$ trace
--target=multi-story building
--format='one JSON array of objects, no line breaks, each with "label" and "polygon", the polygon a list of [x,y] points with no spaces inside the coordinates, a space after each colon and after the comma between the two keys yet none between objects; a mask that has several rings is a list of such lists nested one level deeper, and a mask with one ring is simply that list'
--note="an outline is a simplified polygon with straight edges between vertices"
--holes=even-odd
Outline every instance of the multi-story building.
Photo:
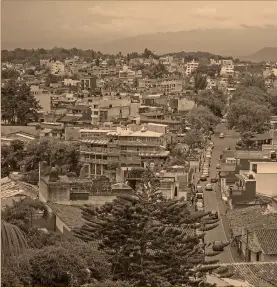
[{"label": "multi-story building", "polygon": [[63,81],[63,85],[66,86],[76,86],[81,82],[78,80],[68,79],[64,79]]},{"label": "multi-story building", "polygon": [[96,77],[94,76],[88,76],[90,75],[81,77],[80,81],[81,87],[84,91],[84,89],[87,90],[91,90],[96,88],[97,87],[96,82]]},{"label": "multi-story building", "polygon": [[[95,135],[93,137],[94,132],[90,132],[90,139],[83,139],[82,137],[80,148],[80,159],[86,168],[87,166],[86,175],[90,178],[95,178],[103,175],[107,175],[111,169],[110,165],[132,167],[136,166],[141,167],[145,166],[150,161],[161,160],[165,160],[170,152],[165,150],[166,142],[165,134],[157,132],[149,131],[145,126],[139,131],[133,131],[129,128],[122,128],[118,127],[116,131],[95,131]],[[103,136],[99,137],[99,132]]]},{"label": "multi-story building", "polygon": [[194,60],[191,60],[193,61],[187,63],[186,65],[186,69],[185,71],[186,75],[189,75],[198,68],[199,64],[200,63]]},{"label": "multi-story building", "polygon": [[212,59],[210,59],[210,65],[222,65],[222,60]]},{"label": "multi-story building", "polygon": [[58,75],[60,76],[64,74],[65,72],[65,67],[64,63],[63,63],[59,61],[54,61],[56,62],[51,62],[51,74],[54,75]]},{"label": "multi-story building", "polygon": [[224,65],[222,66],[220,71],[220,75],[228,77],[233,77],[234,75],[234,65],[232,64],[227,64],[229,65]]},{"label": "multi-story building", "polygon": [[158,88],[160,91],[161,92],[167,95],[167,94],[174,93],[181,93],[182,91],[183,85],[182,80],[165,80],[158,84]]}]

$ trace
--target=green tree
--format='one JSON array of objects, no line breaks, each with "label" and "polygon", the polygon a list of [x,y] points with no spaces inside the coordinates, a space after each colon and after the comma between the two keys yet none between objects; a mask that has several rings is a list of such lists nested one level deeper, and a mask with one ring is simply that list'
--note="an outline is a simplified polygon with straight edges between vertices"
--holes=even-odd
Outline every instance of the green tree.
[{"label": "green tree", "polygon": [[9,124],[16,124],[25,125],[30,122],[37,119],[37,111],[42,108],[40,106],[30,91],[30,87],[26,84],[20,84],[14,81],[10,81],[2,88],[1,95],[1,102],[2,108],[4,112],[3,114],[5,118]]},{"label": "green tree", "polygon": [[244,87],[248,87],[255,86],[260,88],[261,90],[266,91],[265,82],[263,76],[261,75],[246,73],[242,79],[240,81],[240,85]]},{"label": "green tree", "polygon": [[45,81],[45,85],[48,87],[50,87],[50,84],[53,83],[58,83],[60,79],[59,76],[51,74],[52,73],[48,73],[46,78]]},{"label": "green tree", "polygon": [[186,132],[186,134],[184,139],[184,143],[188,145],[189,147],[189,151],[195,147],[195,146],[199,146],[200,144],[203,140],[203,138],[199,130],[195,130],[193,129]]},{"label": "green tree", "polygon": [[96,66],[100,66],[100,62],[99,58],[96,58],[95,64]]},{"label": "green tree", "polygon": [[1,70],[1,78],[4,79],[17,79],[20,75],[21,74],[17,71],[13,69],[4,69],[6,70]]},{"label": "green tree", "polygon": [[220,117],[222,117],[226,103],[226,96],[221,91],[217,90],[213,91],[214,90],[205,90],[195,95],[195,101],[197,105],[205,106],[211,110],[215,116]]},{"label": "green tree", "polygon": [[208,133],[210,129],[214,129],[216,126],[220,121],[218,117],[213,114],[209,108],[202,106],[198,106],[200,107],[193,108],[188,114],[186,119],[188,123],[190,123],[195,130],[202,130],[206,133]]},{"label": "green tree", "polygon": [[194,77],[194,89],[197,93],[200,90],[204,90],[206,88],[207,84],[206,76],[201,75],[203,74],[197,73],[196,73]]},{"label": "green tree", "polygon": [[252,101],[248,101],[244,99],[241,99],[231,104],[228,110],[227,119],[228,129],[234,129],[242,133],[246,131],[262,133],[268,130],[269,128],[270,110],[264,105],[258,104]]},{"label": "green tree", "polygon": [[26,240],[25,235],[22,230],[17,227],[17,226],[7,222],[5,220],[1,219],[1,256],[2,264],[5,264],[9,263],[13,258],[14,257],[19,257],[28,247],[27,241]]},{"label": "green tree", "polygon": [[34,200],[28,197],[25,198],[18,201],[14,201],[12,206],[9,206],[5,208],[2,212],[2,219],[9,223],[17,226],[23,231],[26,233],[33,227],[33,219],[35,219],[36,214],[42,212],[41,216],[45,218],[49,217],[48,216],[48,211],[44,203],[43,203],[38,200]]},{"label": "green tree", "polygon": [[[203,251],[199,244],[199,237],[194,232],[194,227],[198,227],[196,223],[205,218],[206,214],[198,214],[192,215],[189,211],[185,202],[180,200],[165,199],[157,189],[159,181],[150,171],[146,171],[142,178],[140,188],[134,194],[120,195],[111,203],[107,203],[103,206],[98,208],[87,207],[83,208],[83,216],[88,222],[79,230],[75,232],[77,237],[88,242],[100,239],[99,248],[109,255],[115,280],[127,281],[136,286],[195,286],[203,282],[203,273],[197,268],[197,264],[205,264]],[[206,230],[214,229],[217,225],[214,220],[212,225],[207,225]],[[189,276],[197,276],[192,280]]]}]

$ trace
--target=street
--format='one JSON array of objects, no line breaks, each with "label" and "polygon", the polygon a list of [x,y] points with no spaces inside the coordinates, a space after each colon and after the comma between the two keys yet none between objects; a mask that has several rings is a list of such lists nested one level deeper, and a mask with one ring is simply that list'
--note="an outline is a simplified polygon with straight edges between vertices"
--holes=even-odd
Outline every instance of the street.
[{"label": "street", "polygon": [[[230,137],[226,137],[223,139],[219,139],[218,136],[214,136],[211,141],[214,142],[214,148],[212,154],[210,170],[210,176],[207,182],[201,182],[204,192],[204,203],[205,211],[218,211],[219,219],[218,226],[212,230],[206,232],[205,243],[211,243],[214,241],[219,240],[223,242],[229,242],[230,238],[228,225],[225,214],[226,214],[225,206],[221,198],[221,194],[219,189],[218,184],[213,184],[213,191],[205,191],[205,185],[210,182],[210,178],[214,178],[217,176],[217,172],[216,165],[219,161],[220,155],[224,149],[229,147],[232,149],[234,149],[237,138]],[[216,256],[207,258],[213,259],[217,259],[221,263],[237,262],[230,249],[230,246],[225,247],[223,252]],[[231,133],[226,131],[226,129],[222,129],[227,135],[231,135]],[[211,251],[211,247],[208,247],[206,251]]]}]

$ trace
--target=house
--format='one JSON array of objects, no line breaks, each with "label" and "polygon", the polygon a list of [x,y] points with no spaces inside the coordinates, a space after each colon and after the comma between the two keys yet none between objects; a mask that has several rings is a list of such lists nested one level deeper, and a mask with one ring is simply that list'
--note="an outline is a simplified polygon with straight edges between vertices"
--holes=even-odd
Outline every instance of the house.
[{"label": "house", "polygon": [[192,61],[187,63],[186,65],[186,69],[185,71],[186,75],[189,75],[198,68],[199,64],[199,62],[198,62],[193,59]]},{"label": "house", "polygon": [[48,209],[49,215],[49,217],[54,226],[52,229],[56,232],[62,233],[62,234],[68,238],[74,237],[73,236],[72,230],[75,229],[81,228],[85,222],[84,218],[82,217],[82,213],[81,206],[66,205],[54,203],[52,202],[47,202],[46,205]]},{"label": "house", "polygon": [[276,274],[277,276],[277,262],[240,262],[236,263],[232,263],[220,264],[219,270],[223,267],[226,267],[234,276],[227,278],[219,277],[221,276],[213,272],[211,275],[207,275],[207,282],[212,284],[216,284],[221,287],[231,287],[229,286],[238,287],[276,287],[277,285]]},{"label": "house", "polygon": [[6,177],[1,179],[1,206],[2,208],[6,206],[7,205],[12,205],[13,201],[16,201],[21,199],[25,197],[30,197],[33,199],[37,199],[39,195],[39,190],[37,186],[18,180],[14,180],[10,177]]},{"label": "house", "polygon": [[267,207],[267,203],[263,206],[257,205],[239,209],[231,210],[227,212],[227,218],[232,232],[235,239],[237,249],[239,254],[243,254],[246,258],[245,254],[246,248],[247,238],[251,232],[255,230],[268,228],[277,228],[277,213],[270,211]]},{"label": "house", "polygon": [[244,229],[241,239],[242,244],[242,248],[245,252],[243,253],[247,262],[267,262],[271,261],[273,262],[277,262],[277,227],[273,228],[266,228],[265,224],[265,228],[253,230]]}]

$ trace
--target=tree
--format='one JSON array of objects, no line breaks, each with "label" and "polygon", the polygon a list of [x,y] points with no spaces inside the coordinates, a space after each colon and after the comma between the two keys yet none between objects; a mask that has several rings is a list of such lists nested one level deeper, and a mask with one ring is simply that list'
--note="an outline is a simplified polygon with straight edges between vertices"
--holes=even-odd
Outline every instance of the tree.
[{"label": "tree", "polygon": [[196,73],[194,77],[194,88],[196,92],[200,90],[204,90],[205,89],[207,85],[206,76],[201,75],[203,74],[197,73]]},{"label": "tree", "polygon": [[202,130],[206,133],[208,133],[212,127],[212,130],[219,123],[220,119],[213,114],[209,108],[202,106],[198,106],[200,107],[193,108],[188,114],[186,120],[192,125],[193,129],[198,130]]},{"label": "tree", "polygon": [[24,234],[23,231],[16,226],[3,220],[1,220],[1,256],[2,264],[7,264],[14,257],[19,257],[28,247],[28,245]]},{"label": "tree", "polygon": [[263,76],[261,75],[246,73],[242,79],[240,81],[240,85],[244,87],[250,87],[252,86],[259,87],[261,90],[266,91],[265,82]]},{"label": "tree", "polygon": [[217,90],[211,91],[213,90],[205,90],[198,93],[195,97],[195,101],[197,105],[201,105],[206,107],[210,109],[213,113],[214,115],[218,117],[222,117],[223,116],[223,112],[226,104],[226,96],[221,91]]},{"label": "tree", "polygon": [[16,124],[25,125],[30,122],[37,119],[37,112],[41,107],[34,97],[30,91],[30,87],[26,84],[20,84],[13,81],[9,81],[6,86],[3,87],[1,93],[1,103],[5,118],[9,124]]},{"label": "tree", "polygon": [[99,58],[96,58],[95,63],[96,66],[100,66],[100,62]]},{"label": "tree", "polygon": [[1,147],[1,173],[2,177],[4,177],[8,176],[11,171],[15,171],[19,169],[20,167],[20,163],[22,160],[24,156],[24,144],[22,141],[18,140],[13,140],[10,145],[2,144]]},{"label": "tree", "polygon": [[[87,223],[80,229],[75,231],[77,237],[88,242],[100,239],[99,248],[109,255],[115,280],[127,281],[136,286],[192,286],[199,285],[204,275],[196,266],[205,263],[203,251],[199,244],[199,237],[194,232],[194,227],[198,227],[196,223],[207,216],[205,213],[192,215],[189,211],[185,202],[181,200],[166,199],[157,189],[159,181],[148,169],[142,177],[140,188],[132,194],[118,196],[112,203],[107,203],[101,207],[95,209],[88,206],[83,209],[83,216]],[[205,229],[210,230],[218,225],[214,224]],[[192,280],[191,276],[197,276]]]},{"label": "tree", "polygon": [[21,74],[17,71],[13,69],[4,69],[6,70],[1,70],[1,75],[2,79],[17,79],[20,75]]},{"label": "tree", "polygon": [[231,104],[228,110],[227,119],[228,129],[235,129],[242,133],[246,131],[262,133],[268,130],[269,128],[270,110],[264,105],[258,104],[255,102],[242,99]]},{"label": "tree", "polygon": [[189,151],[195,146],[200,144],[203,140],[203,138],[199,130],[195,130],[193,129],[186,132],[186,134],[184,139],[184,143],[188,145],[189,147]]},{"label": "tree", "polygon": [[48,87],[50,87],[50,84],[53,83],[58,83],[60,79],[59,76],[51,74],[52,73],[48,73],[48,74],[45,81],[45,85]]},{"label": "tree", "polygon": [[42,212],[42,217],[47,218],[48,214],[48,211],[44,203],[43,203],[38,200],[34,200],[28,197],[25,198],[18,201],[14,201],[12,206],[9,206],[5,208],[2,212],[2,219],[9,223],[17,226],[23,231],[26,233],[33,227],[33,220],[35,217],[36,213],[41,212]]}]

